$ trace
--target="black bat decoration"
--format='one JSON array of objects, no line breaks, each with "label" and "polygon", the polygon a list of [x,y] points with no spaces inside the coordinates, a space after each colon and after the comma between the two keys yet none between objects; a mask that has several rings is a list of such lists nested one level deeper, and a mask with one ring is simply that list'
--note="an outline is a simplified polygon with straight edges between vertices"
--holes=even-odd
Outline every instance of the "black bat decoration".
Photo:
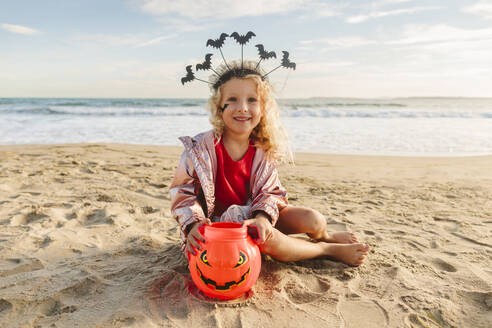
[{"label": "black bat decoration", "polygon": [[205,57],[205,61],[202,63],[196,64],[196,70],[207,70],[211,68],[211,60],[212,54],[206,54]]},{"label": "black bat decoration", "polygon": [[264,50],[264,46],[261,44],[257,44],[256,46],[258,50],[260,58],[265,60],[271,58],[276,58],[276,53],[273,51],[268,52]]},{"label": "black bat decoration", "polygon": [[206,54],[205,57],[205,61],[202,63],[200,63],[196,64],[196,71],[201,70],[207,70],[211,69],[217,76],[221,76],[211,67],[211,58],[213,54]]},{"label": "black bat decoration", "polygon": [[251,37],[256,36],[252,31],[248,31],[246,35],[240,35],[236,32],[234,32],[229,36],[232,37],[240,44],[243,45],[247,43],[251,38]]},{"label": "black bat decoration", "polygon": [[220,52],[225,64],[226,65],[228,69],[230,69],[229,65],[228,65],[222,52],[221,48],[223,45],[225,40],[229,35],[226,33],[221,33],[220,37],[219,38],[215,40],[211,39],[208,40],[206,46],[211,46],[215,48],[219,49]]},{"label": "black bat decoration", "polygon": [[[252,70],[260,74],[257,70],[260,63],[264,60],[278,57],[274,51],[266,51],[262,43],[254,46],[258,49],[260,59],[256,64],[255,69],[249,68],[250,63],[248,61],[246,71],[243,67],[244,62],[243,57],[243,46],[250,41],[252,37],[256,37],[256,33],[249,31],[244,35],[240,35],[237,31],[229,35],[226,33],[221,33],[219,39],[207,39],[206,47],[210,46],[219,50],[226,66],[229,71],[226,71],[226,75],[232,72],[225,58],[221,48],[228,37],[234,38],[237,43],[241,45],[241,70],[239,74],[246,74]],[[186,66],[186,76],[181,78],[181,82],[183,85],[194,80],[198,80],[210,84],[215,88],[218,83],[220,84],[224,75],[221,76],[212,66],[211,58],[214,55],[209,53],[205,55],[205,60],[202,62],[195,65],[196,71],[203,70],[211,70],[219,77],[219,81],[215,83],[203,80],[196,77],[193,71],[193,66],[191,65]],[[267,73],[261,76],[262,79],[274,71],[281,67],[290,68],[294,70],[296,69],[296,63],[290,61],[289,56],[289,52],[285,51],[282,51],[283,55],[280,65],[271,70]],[[225,104],[221,110],[224,111],[228,104]]]},{"label": "black bat decoration", "polygon": [[288,57],[289,57],[289,52],[285,51],[282,51],[283,55],[283,57],[280,65],[275,68],[262,76],[262,78],[264,78],[271,73],[281,67],[290,68],[292,68],[294,71],[296,68],[296,63],[291,62]]},{"label": "black bat decoration", "polygon": [[192,65],[187,65],[189,66],[186,66],[187,75],[181,79],[182,84],[183,86],[186,82],[190,82],[194,80],[195,78],[194,73],[192,71]]},{"label": "black bat decoration", "polygon": [[218,39],[212,40],[214,39],[209,39],[206,44],[206,46],[211,46],[215,48],[220,49],[223,45],[225,40],[229,35],[225,33],[222,33]]},{"label": "black bat decoration", "polygon": [[189,66],[186,66],[187,75],[185,77],[181,78],[181,81],[183,85],[187,82],[190,82],[194,80],[198,80],[205,83],[212,84],[211,82],[196,78],[192,70],[192,65],[187,65]]},{"label": "black bat decoration", "polygon": [[288,57],[289,57],[289,52],[285,51],[281,51],[283,52],[283,56],[282,60],[281,65],[282,66],[286,68],[292,68],[294,71],[296,68],[296,64],[290,61]]},{"label": "black bat decoration", "polygon": [[233,32],[230,36],[234,38],[241,46],[241,71],[243,68],[243,46],[252,38],[250,37],[256,36],[252,31],[248,31],[246,35],[239,35],[237,32]]}]

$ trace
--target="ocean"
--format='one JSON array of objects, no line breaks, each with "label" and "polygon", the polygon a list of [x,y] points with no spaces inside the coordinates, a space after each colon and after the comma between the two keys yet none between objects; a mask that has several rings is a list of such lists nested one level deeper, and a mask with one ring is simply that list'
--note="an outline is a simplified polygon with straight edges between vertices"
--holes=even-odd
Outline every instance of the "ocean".
[{"label": "ocean", "polygon": [[[311,98],[307,99],[279,99],[282,121],[288,133],[293,151],[341,154],[390,155],[403,156],[466,156],[492,154],[492,98],[400,98],[368,99],[344,98]],[[184,135],[193,135],[211,128],[207,115],[205,99],[125,99],[35,98],[0,98],[0,145],[21,144],[49,144],[106,142],[155,145],[181,145],[177,138]]]}]

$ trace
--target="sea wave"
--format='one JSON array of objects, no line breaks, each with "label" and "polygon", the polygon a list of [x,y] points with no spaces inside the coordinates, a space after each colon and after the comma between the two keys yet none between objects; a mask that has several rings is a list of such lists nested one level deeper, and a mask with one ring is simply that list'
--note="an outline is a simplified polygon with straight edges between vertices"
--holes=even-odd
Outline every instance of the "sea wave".
[{"label": "sea wave", "polygon": [[171,98],[155,99],[106,99],[98,98],[92,99],[88,98],[84,99],[56,98],[0,98],[0,105],[6,105],[30,107],[74,107],[94,107],[98,108],[102,107],[143,108],[155,107],[159,108],[172,107],[198,107],[205,104],[205,100],[201,99],[175,99]]},{"label": "sea wave", "polygon": [[[463,119],[474,118],[479,118],[492,119],[492,112],[470,111],[446,111],[424,110],[409,109],[403,110],[394,109],[394,110],[389,109],[381,110],[356,108],[358,109],[322,108],[298,107],[294,109],[287,107],[281,107],[281,116],[294,117],[338,118],[383,118],[387,119],[398,118],[459,118]],[[21,107],[6,109],[0,109],[0,115],[4,114],[45,115],[99,116],[204,116],[208,115],[208,111],[202,107],[143,107],[95,107],[79,106],[75,107],[69,106],[44,106],[42,107]]]},{"label": "sea wave", "polygon": [[423,118],[461,118],[465,119],[472,118],[492,118],[492,112],[462,111],[444,111],[422,110],[382,110],[360,109],[354,110],[332,109],[314,109],[303,107],[302,108],[290,109],[286,109],[283,114],[292,117],[308,117],[331,118],[338,118],[342,117],[347,118]]},{"label": "sea wave", "polygon": [[301,102],[297,103],[290,103],[286,102],[284,105],[289,107],[293,109],[304,108],[312,108],[335,107],[345,107],[349,108],[356,107],[378,107],[376,108],[383,107],[407,107],[407,104],[393,103],[372,103],[368,102],[364,103],[356,103],[334,102],[312,103]]},{"label": "sea wave", "polygon": [[153,108],[136,108],[128,107],[124,108],[116,107],[59,107],[21,108],[0,111],[0,113],[9,114],[45,115],[56,115],[79,116],[204,116],[208,113],[203,109],[198,108],[194,109],[183,107]]},{"label": "sea wave", "polygon": [[[442,99],[404,99],[373,99],[339,98],[311,98],[307,99],[282,99],[278,101],[283,117],[350,118],[382,118],[386,119],[399,118],[458,118],[462,119],[477,118],[492,119],[492,100],[475,98],[463,99],[446,98]],[[50,117],[54,115],[73,116],[151,116],[207,116],[206,99],[111,99],[33,98],[0,98],[0,115],[45,115]]]}]

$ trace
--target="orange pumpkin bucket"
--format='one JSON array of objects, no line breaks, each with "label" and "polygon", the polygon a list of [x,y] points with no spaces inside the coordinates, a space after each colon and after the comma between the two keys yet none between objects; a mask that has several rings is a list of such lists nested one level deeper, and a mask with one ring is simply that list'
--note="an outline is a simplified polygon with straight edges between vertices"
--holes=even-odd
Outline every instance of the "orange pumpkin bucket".
[{"label": "orange pumpkin bucket", "polygon": [[202,244],[202,250],[198,251],[196,255],[190,254],[189,263],[189,268],[192,279],[196,286],[207,296],[225,300],[238,298],[246,292],[250,290],[258,278],[261,268],[261,259],[260,252],[258,247],[247,233],[247,227],[238,223],[226,222],[221,222],[203,226],[204,228],[202,232],[208,243]]}]

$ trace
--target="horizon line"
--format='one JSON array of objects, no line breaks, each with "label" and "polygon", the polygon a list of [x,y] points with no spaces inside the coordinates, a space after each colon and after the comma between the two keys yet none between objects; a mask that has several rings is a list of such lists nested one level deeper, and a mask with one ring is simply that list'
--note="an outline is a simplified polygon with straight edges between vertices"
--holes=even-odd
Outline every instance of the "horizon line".
[{"label": "horizon line", "polygon": [[[328,96],[294,97],[290,97],[274,98],[277,99],[345,99],[492,99],[492,97],[482,96],[426,96],[386,96],[364,97],[355,97],[333,96]],[[184,99],[201,100],[208,99],[208,97],[203,98],[183,97],[56,97],[48,97],[24,96],[8,97],[0,96],[0,99],[140,99],[145,100],[168,99]]]}]

